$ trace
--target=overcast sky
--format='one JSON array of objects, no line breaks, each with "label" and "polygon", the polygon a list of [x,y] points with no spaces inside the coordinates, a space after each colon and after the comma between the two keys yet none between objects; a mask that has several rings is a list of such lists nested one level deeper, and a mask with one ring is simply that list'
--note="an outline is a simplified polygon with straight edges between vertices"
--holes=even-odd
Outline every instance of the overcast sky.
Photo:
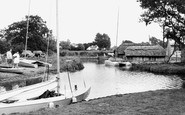
[{"label": "overcast sky", "polygon": [[[116,45],[117,18],[118,10],[119,6],[119,19],[118,40],[118,46],[124,40],[129,40],[137,43],[142,42],[148,42],[149,36],[153,36],[157,38],[162,40],[162,30],[156,23],[146,27],[145,23],[139,23],[139,18],[143,11],[139,4],[136,0],[59,0],[59,36],[60,40],[66,41],[68,39],[73,43],[86,43],[94,41],[94,39],[97,33],[102,33],[100,34],[106,33],[111,39],[111,44],[112,46]],[[39,15],[42,19],[46,21],[47,26],[55,32],[55,0],[30,0],[30,13],[29,10],[29,0],[0,0],[1,5],[0,8],[1,19],[0,24],[0,29],[7,28],[11,23],[23,20],[28,13],[31,15]]]}]

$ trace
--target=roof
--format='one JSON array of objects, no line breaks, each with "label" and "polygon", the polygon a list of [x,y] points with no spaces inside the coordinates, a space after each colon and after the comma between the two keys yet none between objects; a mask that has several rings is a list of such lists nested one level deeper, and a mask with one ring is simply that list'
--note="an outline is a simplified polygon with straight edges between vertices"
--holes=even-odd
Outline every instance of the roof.
[{"label": "roof", "polygon": [[125,53],[126,56],[165,56],[166,54],[165,49],[162,47],[158,45],[154,45],[156,46],[130,46],[126,48]]},{"label": "roof", "polygon": [[133,43],[122,43],[118,48],[118,54],[124,54],[124,50],[125,51],[127,47],[131,46],[135,46],[137,44]]}]

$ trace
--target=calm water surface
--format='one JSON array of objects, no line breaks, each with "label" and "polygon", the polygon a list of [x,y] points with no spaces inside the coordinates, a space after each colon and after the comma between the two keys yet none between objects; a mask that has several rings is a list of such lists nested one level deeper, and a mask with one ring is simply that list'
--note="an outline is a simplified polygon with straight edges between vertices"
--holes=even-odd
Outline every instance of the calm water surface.
[{"label": "calm water surface", "polygon": [[[89,99],[93,99],[95,98],[108,96],[118,94],[122,94],[140,92],[149,91],[153,90],[166,89],[181,88],[182,84],[182,80],[179,77],[175,76],[159,75],[155,75],[151,73],[141,72],[134,72],[119,70],[119,68],[112,67],[108,67],[103,64],[89,63],[84,63],[85,68],[81,71],[73,73],[69,73],[71,80],[72,85],[78,85],[78,89],[79,88],[84,86],[84,80],[86,85],[91,85],[91,92],[88,98]],[[62,73],[63,75],[63,79],[67,79],[67,73]]]}]

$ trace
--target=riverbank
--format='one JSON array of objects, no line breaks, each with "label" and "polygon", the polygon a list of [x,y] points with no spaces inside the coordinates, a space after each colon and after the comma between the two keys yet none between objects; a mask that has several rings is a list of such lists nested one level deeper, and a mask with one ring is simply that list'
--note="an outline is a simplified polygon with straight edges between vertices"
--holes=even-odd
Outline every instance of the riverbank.
[{"label": "riverbank", "polygon": [[50,109],[48,108],[33,112],[20,114],[23,115],[57,115],[61,114],[68,115],[74,115],[72,114],[79,115],[85,115],[108,114],[134,115],[137,114],[146,115],[151,114],[156,115],[160,114],[177,115],[184,113],[185,113],[184,109],[185,107],[184,103],[185,99],[184,97],[185,93],[184,89],[175,89],[171,90],[164,90],[152,91],[137,93],[110,96],[102,98],[95,99],[74,104],[64,107],[59,107],[55,109]]},{"label": "riverbank", "polygon": [[149,64],[133,64],[131,68],[128,70],[133,71],[144,71],[153,73],[157,74],[174,75],[178,75],[182,77],[183,78],[185,77],[182,75],[185,75],[185,63],[159,63],[161,64],[157,63],[151,63]]},{"label": "riverbank", "polygon": [[[49,68],[49,72],[45,67],[33,68],[29,68],[19,67],[20,71],[24,72],[23,73],[23,74],[5,73],[1,73],[0,71],[0,86],[2,86],[6,88],[6,90],[11,90],[14,86],[19,85],[17,86],[22,87],[24,86],[33,84],[41,82],[45,79],[49,79],[51,73],[52,74],[56,74],[57,72],[57,67],[56,63],[55,56],[52,56],[48,58],[48,62],[52,64],[52,67]],[[84,67],[81,61],[77,58],[71,58],[71,61],[66,61],[66,59],[64,58],[60,58],[60,71],[63,72],[68,70],[69,71],[73,72],[82,70]]]},{"label": "riverbank", "polygon": [[99,114],[104,115],[110,114],[115,115],[184,115],[185,113],[185,89],[174,89],[170,90],[164,90],[152,91],[137,93],[121,95],[117,95],[86,101],[79,103],[69,105],[64,107],[60,107],[53,109],[42,109],[38,111],[28,113],[14,114],[15,115],[101,115]]}]

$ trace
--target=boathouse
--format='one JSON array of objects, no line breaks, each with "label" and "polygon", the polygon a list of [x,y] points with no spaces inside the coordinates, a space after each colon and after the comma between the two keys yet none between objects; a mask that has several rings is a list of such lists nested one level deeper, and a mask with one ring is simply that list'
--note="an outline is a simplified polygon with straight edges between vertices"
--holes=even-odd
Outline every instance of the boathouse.
[{"label": "boathouse", "polygon": [[116,49],[118,50],[117,54],[118,52],[118,57],[119,57],[123,58],[125,55],[125,51],[127,47],[131,46],[135,46],[137,44],[133,43],[123,43]]},{"label": "boathouse", "polygon": [[127,47],[125,51],[125,55],[128,61],[135,63],[143,63],[143,62],[147,63],[151,63],[156,62],[154,63],[164,62],[165,58],[166,52],[164,48],[158,45],[154,45],[156,46],[131,46]]}]

